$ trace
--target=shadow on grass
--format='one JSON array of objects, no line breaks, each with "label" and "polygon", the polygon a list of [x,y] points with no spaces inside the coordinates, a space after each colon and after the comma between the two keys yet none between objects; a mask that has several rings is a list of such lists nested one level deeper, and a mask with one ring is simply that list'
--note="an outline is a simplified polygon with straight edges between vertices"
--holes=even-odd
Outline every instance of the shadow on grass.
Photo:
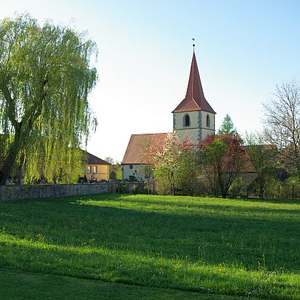
[{"label": "shadow on grass", "polygon": [[[115,299],[138,300],[142,299],[145,300],[180,300],[184,299],[189,300],[237,300],[242,298],[236,297],[217,295],[210,295],[166,289],[162,289],[136,286],[132,286],[107,282],[81,279],[64,276],[60,276],[48,274],[38,274],[18,271],[6,270],[0,270],[0,287],[1,299],[7,299],[22,300],[26,299],[37,300],[48,300],[52,299],[59,300],[86,300],[95,299],[108,300]],[[18,284],[17,289],[16,287],[16,281]]]},{"label": "shadow on grass", "polygon": [[[110,195],[75,197],[60,199],[12,201],[0,202],[0,265],[4,267],[17,268],[38,272],[47,272],[85,278],[90,278],[148,286],[167,287],[206,292],[211,289],[215,292],[244,295],[249,289],[262,290],[271,290],[273,294],[280,293],[281,288],[288,290],[293,294],[298,287],[292,284],[288,285],[279,273],[286,271],[298,273],[298,267],[300,260],[297,250],[300,246],[300,222],[295,213],[287,209],[283,218],[282,210],[242,206],[234,207],[234,201],[217,204],[207,199],[198,202],[196,198],[165,198],[159,197]],[[254,272],[258,269],[258,258],[263,270],[276,272],[274,278],[267,273]]]},{"label": "shadow on grass", "polygon": [[141,200],[137,197],[107,194],[109,195],[77,197],[56,199],[10,202],[0,204],[0,232],[9,234],[19,239],[47,244],[70,247],[119,249],[134,253],[145,253],[154,257],[162,255],[167,258],[177,258],[194,262],[202,261],[208,264],[217,265],[222,264],[240,266],[249,270],[256,270],[258,261],[261,260],[268,270],[297,271],[300,259],[296,250],[300,248],[300,220],[294,211],[286,210],[284,216],[281,210],[271,209],[272,217],[269,209],[248,207],[236,207],[233,214],[233,206],[210,205],[208,201],[204,203],[184,203],[184,201],[161,201],[151,197]]}]

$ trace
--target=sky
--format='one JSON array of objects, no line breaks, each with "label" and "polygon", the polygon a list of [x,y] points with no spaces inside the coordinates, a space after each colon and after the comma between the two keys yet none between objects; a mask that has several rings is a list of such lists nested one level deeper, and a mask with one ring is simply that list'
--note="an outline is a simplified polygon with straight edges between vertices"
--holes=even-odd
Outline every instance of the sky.
[{"label": "sky", "polygon": [[53,20],[53,23],[71,27],[80,32],[86,32],[89,38],[96,42],[98,49],[98,60],[94,63],[98,71],[99,79],[89,98],[92,109],[98,120],[97,132],[90,136],[87,148],[89,152],[103,159],[108,156],[121,162],[131,134],[171,132],[173,128],[172,111],[184,98],[187,86],[192,54],[192,38],[195,38],[195,51],[205,97],[216,112],[216,130],[220,126],[226,114],[230,115],[239,133],[262,131],[264,114],[263,104],[273,97],[276,86],[288,81],[295,80],[299,82],[300,56],[300,0],[120,0],[54,0],[50,1],[34,0],[0,0],[0,19],[7,17],[13,18],[17,14],[28,13],[42,24],[46,20]]}]

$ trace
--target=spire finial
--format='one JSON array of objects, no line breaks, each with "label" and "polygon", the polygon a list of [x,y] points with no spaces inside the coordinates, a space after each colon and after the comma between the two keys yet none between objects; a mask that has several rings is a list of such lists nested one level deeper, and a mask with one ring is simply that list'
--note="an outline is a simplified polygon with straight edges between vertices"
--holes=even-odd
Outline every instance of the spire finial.
[{"label": "spire finial", "polygon": [[193,53],[195,53],[195,38],[192,38],[193,44]]}]

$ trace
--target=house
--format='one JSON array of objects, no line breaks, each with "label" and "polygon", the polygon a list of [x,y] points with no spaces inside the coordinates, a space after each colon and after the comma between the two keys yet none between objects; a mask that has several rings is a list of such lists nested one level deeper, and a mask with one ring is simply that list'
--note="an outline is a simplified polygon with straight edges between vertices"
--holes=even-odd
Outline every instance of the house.
[{"label": "house", "polygon": [[[179,137],[183,137],[187,132],[191,137],[195,145],[196,144],[210,134],[215,134],[215,115],[216,113],[206,99],[204,94],[194,50],[193,53],[187,89],[185,97],[176,107],[172,112],[173,114],[173,130]],[[147,177],[146,170],[147,164],[145,160],[145,153],[147,146],[155,144],[163,143],[167,133],[160,133],[158,134],[132,134],[129,141],[122,163],[122,180],[128,180],[132,179],[145,180]]]},{"label": "house", "polygon": [[111,164],[103,160],[98,157],[93,155],[90,153],[86,151],[84,151],[86,156],[86,159],[84,159],[85,177],[86,175],[87,180],[96,180],[98,181],[103,180],[107,180],[109,179],[109,175],[110,169]]}]

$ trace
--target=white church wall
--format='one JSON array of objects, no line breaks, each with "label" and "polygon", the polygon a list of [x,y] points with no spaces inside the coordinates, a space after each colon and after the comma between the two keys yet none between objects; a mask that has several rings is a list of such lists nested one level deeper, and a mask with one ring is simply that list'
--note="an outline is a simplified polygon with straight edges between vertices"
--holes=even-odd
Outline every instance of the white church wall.
[{"label": "white church wall", "polygon": [[[173,114],[175,119],[174,121],[175,123],[176,130],[197,129],[199,128],[199,122],[198,117],[199,119],[199,115],[198,111],[193,111],[191,112],[185,112],[175,113]],[[190,125],[189,127],[185,127],[184,124],[184,119],[185,115],[189,115],[190,119]]]},{"label": "white church wall", "polygon": [[[201,139],[203,140],[207,135],[211,134],[215,134],[215,114],[206,112],[205,111],[201,111],[201,126],[202,130]],[[210,122],[209,126],[207,126],[207,116],[209,116]]]},{"label": "white church wall", "polygon": [[[183,137],[188,131],[191,136],[194,142],[197,143],[199,135],[199,112],[197,111],[194,111],[190,112],[185,112],[173,113],[173,128],[176,132],[179,137]],[[186,115],[188,115],[190,119],[190,126],[184,126],[184,119]]]},{"label": "white church wall", "polygon": [[197,143],[199,134],[199,129],[186,129],[182,130],[175,130],[175,131],[179,138],[183,138],[185,134],[188,134],[192,139],[194,143]]},{"label": "white church wall", "polygon": [[[195,144],[200,140],[203,140],[207,135],[211,134],[215,134],[215,114],[202,111],[193,111],[191,112],[182,112],[173,114],[173,123],[174,121],[173,127],[179,137],[183,137],[188,131],[192,137]],[[189,114],[190,120],[190,126],[184,126],[184,117]],[[209,126],[207,126],[207,114],[210,120],[209,122]]]},{"label": "white church wall", "polygon": [[146,166],[142,164],[132,164],[128,165],[126,164],[122,165],[122,179],[125,180],[129,180],[130,178],[130,176],[135,176],[139,181],[142,180],[142,181],[146,180],[145,171]]}]

